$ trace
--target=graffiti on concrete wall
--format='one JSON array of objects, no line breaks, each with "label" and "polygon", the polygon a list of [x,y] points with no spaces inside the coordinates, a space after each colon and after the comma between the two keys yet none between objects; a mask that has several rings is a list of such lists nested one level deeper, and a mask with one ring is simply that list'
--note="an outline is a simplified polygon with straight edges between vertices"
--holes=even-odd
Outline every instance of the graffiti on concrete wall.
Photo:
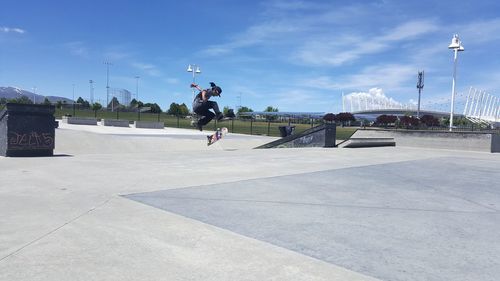
[{"label": "graffiti on concrete wall", "polygon": [[9,145],[9,149],[54,149],[54,138],[53,134],[36,132],[27,133],[9,132],[9,140],[8,138]]}]

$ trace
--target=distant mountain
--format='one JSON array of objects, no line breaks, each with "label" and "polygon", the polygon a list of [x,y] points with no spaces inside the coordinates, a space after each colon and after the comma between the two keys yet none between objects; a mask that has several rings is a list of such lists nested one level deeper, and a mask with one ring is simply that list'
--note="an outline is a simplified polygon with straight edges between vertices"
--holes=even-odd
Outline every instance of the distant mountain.
[{"label": "distant mountain", "polygon": [[27,96],[30,100],[34,101],[35,98],[36,103],[42,103],[45,99],[46,98],[52,103],[57,103],[58,101],[62,101],[62,102],[66,101],[66,103],[71,104],[72,100],[64,97],[54,96],[44,96],[36,94],[32,92],[15,87],[0,87],[0,98],[13,99],[18,98],[22,96]]}]

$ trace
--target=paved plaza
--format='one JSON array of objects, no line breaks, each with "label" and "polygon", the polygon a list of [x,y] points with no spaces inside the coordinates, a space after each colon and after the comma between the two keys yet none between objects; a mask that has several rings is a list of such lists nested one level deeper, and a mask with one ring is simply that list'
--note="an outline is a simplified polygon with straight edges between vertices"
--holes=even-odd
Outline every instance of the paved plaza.
[{"label": "paved plaza", "polygon": [[23,158],[0,158],[0,280],[327,280],[497,280],[500,275],[500,239],[500,154],[403,147],[358,148],[252,149],[277,138],[232,134],[210,147],[206,146],[206,132],[171,128],[160,130],[62,124],[56,131],[55,157]]}]

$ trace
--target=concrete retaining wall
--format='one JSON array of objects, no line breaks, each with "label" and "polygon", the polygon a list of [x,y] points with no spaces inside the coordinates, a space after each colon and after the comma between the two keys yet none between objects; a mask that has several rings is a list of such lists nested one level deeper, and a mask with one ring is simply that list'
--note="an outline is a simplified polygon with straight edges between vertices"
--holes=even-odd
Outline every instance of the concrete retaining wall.
[{"label": "concrete retaining wall", "polygon": [[500,135],[488,133],[464,132],[410,131],[382,130],[358,130],[353,134],[352,138],[374,138],[393,137],[397,146],[419,147],[445,149],[490,152],[500,152]]},{"label": "concrete retaining wall", "polygon": [[64,116],[63,115],[62,120],[63,123],[81,125],[97,125],[97,119],[93,118],[81,117],[70,117]]},{"label": "concrete retaining wall", "polygon": [[123,127],[129,127],[129,120],[117,119],[101,119],[101,125],[106,126]]},{"label": "concrete retaining wall", "polygon": [[159,129],[164,129],[164,124],[163,122],[147,121],[135,121],[134,123],[134,127],[137,128],[142,128]]}]

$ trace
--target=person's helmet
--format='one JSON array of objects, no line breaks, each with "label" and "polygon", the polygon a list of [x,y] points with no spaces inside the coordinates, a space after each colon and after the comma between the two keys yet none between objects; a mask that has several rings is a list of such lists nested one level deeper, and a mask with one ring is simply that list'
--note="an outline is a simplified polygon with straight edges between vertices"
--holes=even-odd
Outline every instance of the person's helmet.
[{"label": "person's helmet", "polygon": [[218,86],[213,87],[215,88],[211,88],[218,93],[218,95],[219,97],[222,92],[222,89]]},{"label": "person's helmet", "polygon": [[219,97],[222,92],[222,89],[213,82],[210,82],[210,84],[213,92],[214,91],[218,93],[218,95]]}]

